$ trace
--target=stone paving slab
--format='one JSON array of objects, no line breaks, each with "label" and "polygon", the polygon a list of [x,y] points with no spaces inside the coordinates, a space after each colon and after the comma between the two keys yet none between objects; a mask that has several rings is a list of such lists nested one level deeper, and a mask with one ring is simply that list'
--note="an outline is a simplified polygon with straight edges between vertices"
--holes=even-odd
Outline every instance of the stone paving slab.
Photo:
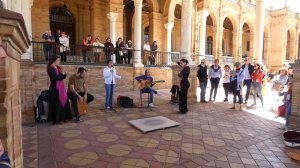
[{"label": "stone paving slab", "polygon": [[[282,125],[282,119],[267,119],[258,115],[269,112],[268,108],[259,108],[245,107],[244,111],[233,110],[229,109],[232,104],[219,101],[203,104],[190,102],[188,114],[177,114],[178,106],[170,103],[170,95],[169,90],[161,90],[163,96],[155,97],[155,103],[156,107],[151,110],[147,108],[118,108],[113,112],[107,112],[103,111],[104,98],[95,94],[96,99],[88,107],[88,114],[82,118],[83,122],[75,122],[71,121],[61,125],[52,125],[48,123],[23,127],[24,167],[75,168],[94,168],[127,167],[131,168],[156,167],[172,168],[183,167],[189,168],[198,167],[232,167],[278,167],[283,168],[300,167],[300,162],[296,162],[288,158],[287,152],[298,150],[285,147],[282,136],[283,130],[279,129]],[[151,117],[163,116],[180,123],[179,127],[151,132],[144,134],[129,125],[129,120]],[[118,93],[116,95],[127,95],[133,98],[138,106],[138,91]]]}]

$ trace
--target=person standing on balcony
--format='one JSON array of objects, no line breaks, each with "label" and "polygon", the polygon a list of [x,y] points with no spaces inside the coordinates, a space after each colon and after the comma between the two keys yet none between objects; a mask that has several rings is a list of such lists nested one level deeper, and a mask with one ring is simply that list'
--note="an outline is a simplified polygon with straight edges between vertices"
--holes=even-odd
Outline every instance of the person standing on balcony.
[{"label": "person standing on balcony", "polygon": [[188,90],[190,86],[188,79],[190,72],[190,67],[188,65],[188,60],[184,59],[181,59],[179,63],[182,68],[183,68],[179,74],[178,75],[179,79],[180,77],[180,83],[179,100],[179,113],[186,113],[188,112],[187,101]]},{"label": "person standing on balcony", "polygon": [[244,71],[245,77],[244,82],[244,86],[246,85],[247,90],[246,88],[245,100],[245,104],[247,104],[247,100],[248,102],[250,92],[251,86],[252,81],[251,76],[254,70],[254,66],[251,63],[251,61],[249,57],[247,57],[244,59],[245,63],[242,67],[242,68]]},{"label": "person standing on balcony", "polygon": [[150,41],[145,41],[145,43],[143,47],[144,53],[143,55],[144,57],[143,61],[144,59],[144,64],[148,64],[147,63],[150,56],[150,52],[151,48],[149,42]]},{"label": "person standing on balcony", "polygon": [[112,109],[113,101],[113,97],[115,85],[116,83],[116,79],[121,79],[121,76],[117,75],[116,70],[113,65],[113,61],[111,60],[109,60],[105,63],[107,63],[107,67],[104,68],[103,72],[103,76],[105,81],[106,99],[105,106],[106,110],[110,110]]},{"label": "person standing on balcony", "polygon": [[100,54],[102,51],[104,46],[105,45],[101,43],[99,39],[100,38],[96,38],[93,44],[94,48],[93,47],[94,55],[94,61],[95,63],[99,63]]},{"label": "person standing on balcony", "polygon": [[[215,101],[217,93],[218,86],[220,81],[220,79],[222,76],[222,69],[219,65],[219,61],[220,60],[216,59],[215,58],[214,65],[211,66],[208,73],[208,77],[210,80],[211,85],[210,96],[209,101],[212,101],[212,94],[213,96],[213,100]],[[214,96],[213,94],[214,92]]]},{"label": "person standing on balcony", "polygon": [[59,28],[54,35],[53,35],[55,43],[55,49],[54,50],[55,54],[54,55],[56,55],[58,53],[60,53],[60,42],[59,38],[61,37],[61,32]]},{"label": "person standing on balcony", "polygon": [[92,37],[93,36],[89,35],[87,37],[83,39],[83,59],[84,63],[88,62],[86,61],[91,62],[91,58],[93,54],[92,51],[92,46],[93,42]]},{"label": "person standing on balcony", "polygon": [[105,49],[105,53],[107,62],[108,60],[112,60],[112,59],[114,52],[114,46],[111,42],[111,39],[108,37],[106,40],[105,45],[104,43]]},{"label": "person standing on balcony", "polygon": [[205,99],[206,90],[208,77],[207,72],[207,66],[204,58],[203,60],[202,58],[200,66],[199,64],[198,66],[199,68],[197,72],[197,76],[198,78],[201,91],[200,94],[200,102],[203,103],[207,103],[207,101]]},{"label": "person standing on balcony", "polygon": [[45,59],[47,62],[53,55],[53,50],[54,42],[54,38],[51,34],[51,30],[47,30],[42,36],[43,41],[44,39],[43,48]]},{"label": "person standing on balcony", "polygon": [[127,63],[130,64],[131,63],[131,59],[133,55],[132,56],[133,51],[132,53],[133,48],[133,44],[131,40],[128,40],[127,44],[125,45],[126,51]]},{"label": "person standing on balcony", "polygon": [[123,58],[123,51],[122,51],[125,47],[125,46],[121,37],[119,37],[117,43],[116,41],[116,45],[115,49],[116,47],[116,53],[115,51],[116,57],[116,62],[118,63],[122,63],[123,59],[122,56]]},{"label": "person standing on balcony", "polygon": [[60,48],[60,54],[62,63],[63,62],[67,62],[67,51],[69,47],[69,39],[67,35],[66,36],[65,32],[62,32],[61,35],[61,37],[59,37],[60,45],[59,50]]},{"label": "person standing on balcony", "polygon": [[149,58],[150,64],[151,65],[155,65],[155,60],[157,56],[157,54],[158,46],[156,41],[154,41],[151,47],[151,53]]}]

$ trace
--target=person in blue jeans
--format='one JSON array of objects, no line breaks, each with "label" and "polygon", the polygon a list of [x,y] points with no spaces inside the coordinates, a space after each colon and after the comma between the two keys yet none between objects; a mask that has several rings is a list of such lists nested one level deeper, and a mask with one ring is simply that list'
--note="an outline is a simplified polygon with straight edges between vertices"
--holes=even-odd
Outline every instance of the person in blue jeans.
[{"label": "person in blue jeans", "polygon": [[103,76],[105,81],[106,99],[105,106],[106,110],[110,110],[112,109],[113,101],[114,88],[116,83],[116,79],[121,79],[121,76],[117,75],[116,70],[113,65],[113,61],[111,60],[109,60],[105,63],[107,63],[107,67],[104,68],[103,72]]},{"label": "person in blue jeans", "polygon": [[285,99],[286,111],[286,119],[285,126],[284,126],[286,130],[288,130],[289,124],[289,119],[291,114],[292,100],[292,88],[293,86],[292,82],[289,82],[288,85],[288,90],[285,96],[285,97],[284,101]]},{"label": "person in blue jeans", "polygon": [[[149,108],[150,107],[154,107],[153,100],[153,94],[159,95],[161,94],[157,92],[157,91],[152,88],[155,84],[155,82],[153,82],[153,77],[152,79],[150,69],[146,69],[145,72],[145,74],[137,77],[135,77],[135,81],[136,80],[139,82],[143,82],[145,83],[145,87],[141,89],[142,93],[149,93],[150,95],[150,99],[148,103]],[[150,85],[147,85],[148,84]]]},{"label": "person in blue jeans", "polygon": [[200,66],[199,64],[198,66],[199,68],[197,72],[197,78],[198,78],[201,91],[200,92],[200,102],[203,103],[207,103],[207,101],[205,99],[206,90],[207,86],[208,77],[207,70],[208,70],[207,66],[205,62],[205,59],[203,59],[202,58]]}]

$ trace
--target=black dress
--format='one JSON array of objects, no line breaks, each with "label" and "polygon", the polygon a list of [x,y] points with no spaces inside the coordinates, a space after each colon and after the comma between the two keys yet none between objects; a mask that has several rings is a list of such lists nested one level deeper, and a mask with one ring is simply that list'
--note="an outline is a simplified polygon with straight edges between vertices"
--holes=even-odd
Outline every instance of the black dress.
[{"label": "black dress", "polygon": [[187,98],[188,90],[190,86],[190,84],[188,80],[188,79],[190,72],[190,68],[191,67],[187,66],[182,69],[182,71],[177,75],[180,77],[182,77],[180,84],[179,101],[179,111],[182,113],[186,113],[188,112],[187,103]]},{"label": "black dress", "polygon": [[59,100],[59,92],[56,86],[56,81],[60,81],[65,79],[66,77],[66,75],[59,72],[59,74],[56,74],[56,70],[52,66],[48,66],[47,71],[50,78],[49,97],[49,108],[48,121],[52,121],[53,124],[55,124],[62,121],[65,121],[72,118],[70,111],[68,100],[64,108],[61,104]]}]

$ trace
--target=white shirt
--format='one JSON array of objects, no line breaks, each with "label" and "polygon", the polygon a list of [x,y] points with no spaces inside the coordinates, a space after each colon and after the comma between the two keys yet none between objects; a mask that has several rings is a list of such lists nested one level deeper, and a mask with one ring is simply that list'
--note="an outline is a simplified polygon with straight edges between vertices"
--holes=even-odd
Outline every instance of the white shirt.
[{"label": "white shirt", "polygon": [[[222,70],[220,66],[219,67],[218,71],[215,71],[211,66],[208,73],[208,77],[209,79],[212,78],[221,78],[222,76]],[[214,68],[214,65],[213,66]]]},{"label": "white shirt", "polygon": [[248,67],[250,66],[246,65],[245,64],[244,70],[245,80],[247,80],[251,79],[251,78]]},{"label": "white shirt", "polygon": [[67,37],[59,37],[60,44],[62,44],[62,46],[60,46],[60,52],[62,52],[66,51],[69,46],[69,38]]},{"label": "white shirt", "polygon": [[148,51],[152,50],[151,49],[149,44],[144,44],[144,50]]},{"label": "white shirt", "polygon": [[223,82],[224,83],[230,83],[230,71],[224,71]]},{"label": "white shirt", "polygon": [[[111,84],[113,79],[113,84],[117,83],[116,82],[116,79],[121,79],[121,76],[117,75],[116,73],[116,69],[112,67],[113,68],[109,68],[108,66],[106,67],[105,67],[103,71],[103,75],[105,82],[105,84]],[[113,72],[110,71],[112,70]]]},{"label": "white shirt", "polygon": [[104,44],[103,44],[99,42],[93,42],[93,46],[95,46],[95,48],[93,48],[94,52],[100,53],[101,51],[102,53],[102,48],[96,48],[99,47],[104,47]]}]

